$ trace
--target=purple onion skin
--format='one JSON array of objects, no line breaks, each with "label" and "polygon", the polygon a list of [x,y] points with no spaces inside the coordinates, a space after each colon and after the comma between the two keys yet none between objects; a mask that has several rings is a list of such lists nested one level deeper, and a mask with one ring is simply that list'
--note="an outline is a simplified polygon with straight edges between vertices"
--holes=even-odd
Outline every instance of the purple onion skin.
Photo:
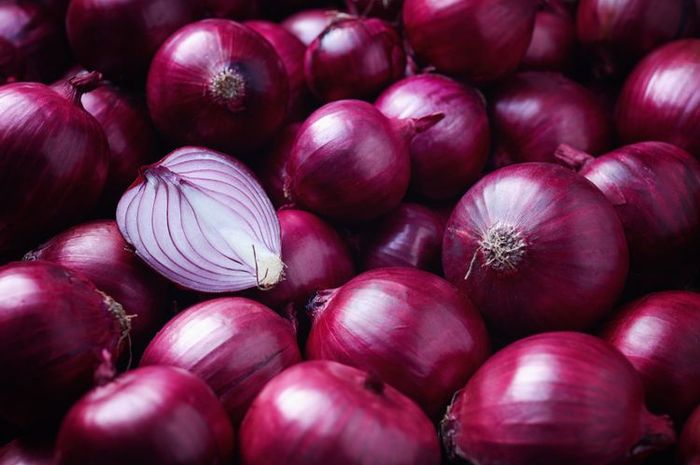
[{"label": "purple onion skin", "polygon": [[242,425],[240,434],[241,454],[245,465],[298,465],[319,464],[352,465],[374,464],[381,465],[439,465],[440,452],[434,428],[429,420],[416,404],[396,390],[360,370],[330,361],[311,361],[294,366],[272,380],[255,400]]},{"label": "purple onion skin", "polygon": [[288,165],[289,182],[287,191],[291,201],[318,214],[345,222],[360,222],[375,218],[389,211],[398,205],[408,189],[410,174],[410,161],[407,144],[395,123],[384,116],[371,104],[356,100],[344,100],[327,104],[314,112],[303,124],[296,139]]},{"label": "purple onion skin", "polygon": [[289,83],[283,63],[271,44],[259,34],[240,24],[229,20],[211,19],[190,24],[172,35],[157,52],[151,64],[147,85],[148,104],[151,116],[158,129],[172,141],[182,145],[200,145],[231,153],[256,150],[281,127],[286,117],[289,100]]},{"label": "purple onion skin", "polygon": [[305,46],[309,46],[334,20],[337,16],[341,14],[339,11],[327,9],[311,9],[297,12],[293,15],[285,19],[281,24],[282,26],[296,36]]},{"label": "purple onion skin", "polygon": [[125,328],[123,311],[84,277],[59,265],[42,261],[30,262],[14,262],[0,268],[0,368],[6,377],[0,387],[0,416],[18,427],[46,424],[61,414],[84,392],[91,387],[95,371],[100,363],[102,350],[116,357],[119,351],[121,338]]},{"label": "purple onion skin", "polygon": [[53,445],[44,440],[26,439],[16,439],[11,442],[0,449],[0,465],[55,465]]},{"label": "purple onion skin", "polygon": [[304,61],[304,72],[308,86],[317,97],[326,102],[344,99],[372,99],[387,86],[403,77],[406,65],[406,58],[401,37],[390,24],[375,18],[350,18],[333,21],[306,49]]},{"label": "purple onion skin", "polygon": [[447,281],[429,273],[411,268],[384,268],[363,273],[338,289],[320,293],[311,303],[313,324],[306,348],[308,358],[333,360],[377,374],[380,378],[417,402],[431,418],[438,418],[452,398],[489,355],[489,338],[480,315],[471,302]]},{"label": "purple onion skin", "polygon": [[148,464],[171,465],[226,465],[233,459],[234,433],[225,411],[210,388],[197,377],[182,369],[158,366],[141,368],[125,373],[110,383],[93,389],[74,405],[64,419],[57,440],[57,465],[144,465]]},{"label": "purple onion skin", "polygon": [[602,337],[625,355],[639,373],[643,382],[649,407],[654,412],[670,414],[681,424],[691,413],[693,408],[700,403],[700,366],[697,362],[700,358],[700,293],[685,291],[668,291],[648,295],[629,304],[607,325]]},{"label": "purple onion skin", "polygon": [[670,419],[651,415],[645,408],[643,389],[636,373],[624,357],[607,344],[590,335],[570,332],[556,332],[536,335],[507,346],[487,361],[455,398],[442,424],[443,439],[448,453],[481,465],[507,464],[512,465],[604,465],[623,463],[628,456],[636,457],[648,451],[662,448],[673,443],[675,438]]},{"label": "purple onion skin", "polygon": [[286,265],[284,279],[273,288],[266,291],[254,291],[253,298],[277,310],[289,304],[303,304],[318,290],[337,287],[345,283],[354,276],[354,264],[347,246],[335,230],[328,224],[313,214],[304,211],[290,209],[278,211],[277,215],[280,223],[282,243],[282,261]]},{"label": "purple onion skin", "polygon": [[696,157],[700,159],[700,102],[697,98],[697,87],[700,80],[700,39],[688,39],[672,42],[653,51],[639,63],[628,77],[620,94],[616,114],[617,131],[622,142],[629,143],[647,140],[654,140],[672,143],[686,150]]},{"label": "purple onion skin", "polygon": [[246,411],[255,397],[268,381],[288,367],[302,361],[293,325],[263,305],[245,298],[230,297],[206,301],[186,309],[163,327],[149,345],[141,361],[141,366],[158,365],[176,366],[188,370],[206,382],[218,396],[234,425],[240,424]]},{"label": "purple onion skin", "polygon": [[292,152],[295,140],[301,126],[301,123],[292,123],[280,130],[268,148],[266,155],[258,158],[255,161],[254,171],[265,191],[276,208],[284,206],[288,203],[288,199],[285,197],[284,186],[288,178],[287,164]]},{"label": "purple onion skin", "polygon": [[509,79],[497,88],[491,100],[492,121],[495,129],[496,152],[515,162],[555,162],[554,153],[559,144],[566,143],[580,150],[593,154],[597,154],[608,149],[611,143],[611,125],[604,108],[593,93],[577,83],[568,79],[557,73],[541,72],[521,72]]},{"label": "purple onion skin", "polygon": [[535,24],[531,41],[524,57],[520,65],[520,70],[557,71],[562,72],[566,71],[571,67],[573,55],[576,44],[576,27],[574,18],[564,0],[547,0],[541,2],[535,18]]},{"label": "purple onion skin", "polygon": [[680,456],[679,465],[698,465],[700,462],[700,406],[695,408],[694,412],[685,424],[680,440]]},{"label": "purple onion skin", "polygon": [[55,236],[35,250],[26,255],[24,259],[43,260],[56,263],[81,274],[90,280],[99,289],[120,303],[127,315],[136,315],[132,320],[131,342],[137,352],[144,347],[166,319],[169,305],[167,282],[151,270],[138,258],[133,249],[123,238],[114,220],[101,220],[75,226]]},{"label": "purple onion skin", "polygon": [[71,102],[48,87],[38,83],[15,83],[0,87],[0,195],[3,200],[0,210],[0,253],[24,248],[39,235],[44,235],[64,225],[78,220],[91,209],[103,188],[108,173],[109,147],[99,123],[78,105]]},{"label": "purple onion skin", "polygon": [[486,162],[490,144],[489,122],[483,98],[478,91],[443,76],[431,74],[424,74],[403,79],[390,87],[381,94],[374,105],[389,118],[415,118],[438,112],[445,113],[445,118],[423,133],[416,135],[410,143],[411,169],[412,176],[411,185],[413,191],[430,199],[447,199],[462,194],[468,186],[477,180]]},{"label": "purple onion skin", "polygon": [[589,328],[607,313],[621,294],[628,273],[628,251],[623,228],[613,206],[592,183],[572,171],[547,163],[524,163],[503,168],[484,177],[460,200],[447,224],[442,253],[443,267],[446,278],[467,293],[495,333],[508,337],[516,337],[551,330],[581,330]]},{"label": "purple onion skin", "polygon": [[365,239],[360,251],[362,269],[367,270],[386,267],[412,267],[439,274],[441,270],[441,258],[442,242],[446,220],[442,216],[428,208],[418,204],[408,203],[402,203],[399,207],[382,218],[379,223],[364,234]]},{"label": "purple onion skin", "polygon": [[403,8],[403,20],[407,38],[420,59],[425,63],[436,67],[440,72],[461,77],[478,84],[491,82],[505,76],[514,71],[524,56],[531,40],[535,19],[537,1],[530,0],[405,0]]},{"label": "purple onion skin", "polygon": [[78,60],[86,69],[99,71],[112,80],[140,83],[146,75],[150,61],[162,43],[178,29],[195,19],[195,2],[188,0],[170,0],[166,2],[158,0],[72,0],[67,13],[66,24],[68,36],[73,52]]},{"label": "purple onion skin", "polygon": [[365,16],[378,17],[390,21],[396,20],[402,11],[403,0],[345,0],[346,8],[352,13],[359,16]]}]

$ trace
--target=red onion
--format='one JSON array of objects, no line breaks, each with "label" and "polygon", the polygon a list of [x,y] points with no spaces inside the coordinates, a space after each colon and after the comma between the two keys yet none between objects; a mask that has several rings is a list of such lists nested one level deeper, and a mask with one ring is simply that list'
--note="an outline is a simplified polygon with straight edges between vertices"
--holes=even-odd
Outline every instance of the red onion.
[{"label": "red onion", "polygon": [[13,44],[21,58],[22,68],[22,75],[12,76],[17,78],[21,77],[28,81],[36,81],[49,82],[59,77],[69,64],[69,56],[67,44],[59,24],[40,7],[28,1],[5,1],[0,4],[0,37]]},{"label": "red onion", "polygon": [[280,225],[282,248],[282,259],[285,264],[285,277],[273,289],[256,292],[254,298],[275,309],[291,303],[304,303],[318,290],[340,286],[354,276],[354,265],[348,248],[336,231],[329,225],[314,215],[300,210],[282,210],[277,213]]},{"label": "red onion", "polygon": [[297,37],[306,46],[310,45],[338,16],[342,17],[342,13],[336,10],[324,9],[312,9],[301,11],[289,17],[280,24]]},{"label": "red onion", "polygon": [[80,273],[91,281],[99,289],[112,297],[121,304],[126,314],[133,315],[131,336],[132,342],[137,348],[144,347],[164,321],[168,304],[167,283],[144,266],[132,249],[123,239],[115,222],[111,220],[104,220],[87,223],[73,227],[54,237],[49,241],[26,255],[25,259],[50,261]]},{"label": "red onion", "polygon": [[289,84],[282,61],[268,41],[250,29],[233,21],[212,19],[198,22],[186,26],[170,37],[155,55],[149,72],[147,88],[148,105],[155,124],[171,140],[184,144],[200,144],[217,149],[230,151],[251,150],[259,146],[280,127],[285,118],[289,99]]},{"label": "red onion", "polygon": [[0,370],[5,375],[0,387],[0,416],[21,427],[45,422],[60,414],[79,396],[90,387],[103,350],[116,356],[123,339],[129,335],[129,319],[120,305],[96,289],[94,285],[79,275],[61,266],[44,261],[11,263],[0,268]]},{"label": "red onion", "polygon": [[94,86],[99,76],[90,74],[74,78],[64,90],[66,94],[73,94],[68,100],[47,86],[35,83],[15,83],[0,87],[0,187],[0,196],[3,200],[0,209],[0,253],[22,247],[38,234],[47,234],[57,227],[76,220],[90,209],[103,188],[108,168],[108,145],[98,122],[83,109],[80,103],[80,95]]},{"label": "red onion", "polygon": [[387,215],[373,228],[366,234],[366,240],[361,250],[361,256],[362,268],[366,270],[385,267],[412,267],[438,273],[441,268],[441,257],[442,241],[446,220],[437,213],[421,205],[410,203],[402,203],[398,208]]},{"label": "red onion", "polygon": [[144,367],[127,373],[108,384],[95,388],[72,407],[62,423],[57,442],[57,465],[122,465],[127,464],[190,465],[223,465],[232,460],[234,441],[233,430],[224,409],[206,384],[195,376],[181,369],[170,367]]},{"label": "red onion", "polygon": [[483,97],[479,92],[440,75],[425,74],[404,79],[396,83],[382,93],[375,104],[389,118],[415,118],[441,111],[446,117],[424,133],[416,136],[410,144],[412,187],[418,194],[434,199],[443,199],[461,195],[478,177],[486,162],[490,141],[489,124]]},{"label": "red onion", "polygon": [[201,0],[197,3],[201,3],[203,8],[205,11],[205,16],[211,16],[219,18],[228,18],[237,20],[250,18],[257,14],[258,10],[258,0]]},{"label": "red onion", "polygon": [[360,16],[368,16],[379,17],[388,20],[394,20],[399,16],[403,2],[403,0],[345,0],[345,3],[348,10],[354,14]]},{"label": "red onion", "polygon": [[280,207],[288,203],[284,190],[285,183],[288,177],[287,162],[291,155],[295,140],[301,126],[299,122],[287,126],[278,133],[272,143],[266,155],[255,160],[255,171],[261,184],[275,206]]},{"label": "red onion", "polygon": [[407,191],[410,175],[410,160],[407,143],[418,133],[429,128],[442,118],[443,114],[433,114],[416,119],[398,120],[386,118],[371,104],[356,100],[344,100],[327,104],[312,114],[304,123],[300,129],[289,159],[287,168],[289,177],[284,189],[290,200],[314,212],[347,222],[363,221],[375,218],[397,206]]},{"label": "red onion", "polygon": [[562,0],[541,0],[536,16],[532,39],[520,66],[522,69],[539,70],[564,71],[568,69],[572,62],[572,57],[576,43],[576,37],[575,22],[567,4]]},{"label": "red onion", "polygon": [[28,439],[22,440],[15,440],[0,449],[0,465],[55,465],[54,455],[53,447],[42,440]]},{"label": "red onion", "polygon": [[630,304],[622,310],[606,328],[603,338],[617,348],[632,364],[640,374],[646,391],[647,402],[651,410],[672,415],[679,420],[685,419],[700,402],[700,313],[700,293],[685,291],[668,291],[649,295]]},{"label": "red onion", "polygon": [[628,269],[628,252],[623,228],[612,205],[594,185],[578,174],[550,163],[524,163],[503,168],[486,176],[460,200],[447,225],[443,246],[443,267],[447,278],[466,292],[497,333],[512,337],[541,331],[568,329],[578,330],[590,327],[610,310],[623,289]]},{"label": "red onion", "polygon": [[686,259],[693,258],[693,251],[698,251],[700,244],[700,164],[686,152],[672,145],[660,142],[644,142],[622,147],[597,159],[564,145],[557,150],[557,157],[594,183],[606,196],[615,207],[624,227],[630,251],[631,271],[635,274],[664,279],[673,274]]},{"label": "red onion", "polygon": [[680,465],[696,465],[700,464],[700,407],[699,405],[685,425],[680,440]]},{"label": "red onion", "polygon": [[489,351],[489,338],[480,316],[469,300],[445,280],[429,273],[411,268],[386,268],[363,273],[339,288],[319,293],[311,302],[313,324],[306,349],[308,358],[335,360],[376,374],[414,400],[433,418],[441,415],[453,395],[487,358]]},{"label": "red onion", "polygon": [[606,465],[622,463],[627,456],[635,457],[672,444],[675,438],[670,420],[650,414],[644,406],[643,389],[635,371],[625,359],[608,345],[593,336],[570,332],[538,334],[512,344],[499,352],[486,362],[453,401],[442,424],[443,441],[449,453],[479,465],[507,464],[512,465]]},{"label": "red onion", "polygon": [[371,464],[376,465],[439,465],[440,451],[433,425],[412,401],[393,388],[360,370],[329,361],[313,361],[299,364],[287,370],[269,382],[253,403],[241,427],[240,438],[241,454],[245,465],[301,465],[318,464],[351,465]]},{"label": "red onion", "polygon": [[375,97],[385,87],[403,77],[406,64],[406,58],[401,37],[387,22],[374,18],[361,18],[349,17],[333,21],[306,49],[304,64],[304,69],[307,83],[314,94],[324,101],[330,101],[351,98],[367,99]]},{"label": "red onion", "polygon": [[292,323],[284,319],[263,305],[245,298],[220,298],[197,304],[182,312],[165,326],[150,343],[141,360],[141,366],[154,365],[176,366],[188,370],[206,382],[218,396],[235,426],[239,424],[252,401],[268,381],[286,368],[301,361],[301,357]]},{"label": "red onion", "polygon": [[610,125],[604,107],[589,90],[559,74],[543,72],[521,72],[507,81],[497,89],[491,102],[494,126],[497,133],[497,153],[504,153],[506,157],[516,162],[539,161],[555,162],[554,153],[559,144],[566,143],[576,148],[596,155],[610,147]]},{"label": "red onion", "polygon": [[250,170],[238,161],[226,155],[203,148],[185,147],[173,152],[155,164],[144,168],[141,175],[123,196],[117,208],[117,224],[126,241],[134,246],[137,254],[150,266],[167,278],[185,288],[205,292],[231,292],[257,286],[267,288],[274,286],[281,278],[284,266],[280,258],[281,250],[279,225],[272,205]]},{"label": "red onion", "polygon": [[160,45],[177,29],[192,21],[195,16],[195,2],[187,0],[97,0],[71,0],[66,19],[67,34],[72,48],[78,60],[85,68],[98,70],[111,79],[140,82],[148,70],[149,63]]},{"label": "red onion", "polygon": [[525,54],[531,40],[537,5],[536,0],[405,0],[403,10],[404,27],[408,40],[420,59],[434,66],[443,73],[461,76],[475,83],[491,82],[514,71]]},{"label": "red onion", "polygon": [[619,97],[616,118],[618,131],[622,141],[628,143],[646,140],[657,140],[671,143],[688,151],[696,157],[700,157],[700,101],[697,97],[697,88],[700,81],[700,39],[688,39],[670,43],[655,50],[639,63],[627,79]]}]

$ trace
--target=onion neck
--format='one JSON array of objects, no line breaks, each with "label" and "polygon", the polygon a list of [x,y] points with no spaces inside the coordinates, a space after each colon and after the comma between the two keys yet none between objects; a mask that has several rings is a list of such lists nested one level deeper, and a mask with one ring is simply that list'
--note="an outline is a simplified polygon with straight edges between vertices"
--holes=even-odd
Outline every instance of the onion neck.
[{"label": "onion neck", "polygon": [[233,67],[227,67],[214,75],[211,79],[208,85],[208,92],[214,101],[232,111],[242,111],[245,107],[245,101],[247,92],[245,76],[237,69]]},{"label": "onion neck", "polygon": [[393,119],[391,121],[395,131],[399,134],[401,138],[407,142],[409,142],[417,135],[430,129],[444,118],[445,114],[441,112],[438,112],[415,118]]},{"label": "onion neck", "polygon": [[338,291],[338,287],[333,289],[330,289],[318,291],[314,295],[309,301],[306,307],[306,311],[311,320],[315,322],[325,311],[333,298]]},{"label": "onion neck", "polygon": [[644,408],[642,412],[641,425],[642,423],[642,435],[639,441],[635,444],[630,452],[630,457],[644,457],[652,452],[661,450],[673,445],[676,441],[676,435],[674,430],[673,423],[669,417],[665,415],[654,415]]},{"label": "onion neck", "polygon": [[80,73],[68,79],[63,87],[63,91],[62,94],[68,99],[81,108],[83,108],[81,101],[83,95],[94,90],[103,84],[102,78],[102,74],[96,71]]},{"label": "onion neck", "polygon": [[574,148],[567,144],[561,144],[555,151],[555,158],[563,165],[578,172],[580,171],[594,160],[594,157],[587,153]]}]

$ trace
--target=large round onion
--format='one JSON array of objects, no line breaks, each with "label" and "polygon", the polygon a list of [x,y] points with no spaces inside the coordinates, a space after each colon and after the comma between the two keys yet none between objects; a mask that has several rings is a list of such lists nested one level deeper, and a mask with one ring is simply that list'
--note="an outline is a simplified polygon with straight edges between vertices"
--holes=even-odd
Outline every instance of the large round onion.
[{"label": "large round onion", "polygon": [[652,411],[670,414],[681,421],[689,415],[694,407],[700,403],[700,310],[700,293],[685,291],[670,291],[652,294],[634,302],[621,311],[607,327],[603,337],[624,354],[640,374],[646,390],[648,404]]},{"label": "large round onion", "polygon": [[440,452],[434,428],[420,408],[399,392],[363,371],[331,361],[310,361],[290,368],[272,380],[254,401],[241,427],[240,436],[241,454],[245,465],[299,465],[322,464],[345,465],[439,465]]},{"label": "large round onion", "polygon": [[680,465],[698,465],[700,462],[700,405],[695,410],[693,414],[685,424],[680,440]]},{"label": "large round onion", "polygon": [[439,417],[454,394],[483,362],[489,354],[489,342],[485,327],[478,313],[469,300],[445,280],[429,273],[411,268],[384,268],[363,273],[339,288],[319,293],[311,302],[313,324],[306,348],[307,356],[314,359],[328,359],[354,366],[375,374],[413,399],[433,418]]},{"label": "large round onion", "polygon": [[480,465],[607,465],[623,462],[629,456],[635,457],[645,452],[670,445],[675,439],[670,419],[651,415],[645,408],[642,386],[633,368],[617,351],[595,337],[578,333],[559,332],[537,335],[517,342],[503,349],[486,362],[453,401],[442,424],[443,441],[450,454]]},{"label": "large round onion", "polygon": [[182,369],[171,367],[146,367],[131,371],[102,386],[95,388],[74,405],[63,420],[59,433],[56,448],[57,465],[123,465],[127,464],[190,465],[225,465],[232,460],[234,441],[233,430],[223,408],[209,387],[197,377]]},{"label": "large round onion", "polygon": [[613,207],[602,193],[589,181],[567,169],[549,163],[524,163],[503,168],[484,177],[458,203],[447,225],[443,246],[443,267],[447,278],[466,292],[495,330],[507,336],[516,336],[549,330],[584,329],[594,324],[609,311],[622,291],[628,272],[628,251],[623,228]]}]

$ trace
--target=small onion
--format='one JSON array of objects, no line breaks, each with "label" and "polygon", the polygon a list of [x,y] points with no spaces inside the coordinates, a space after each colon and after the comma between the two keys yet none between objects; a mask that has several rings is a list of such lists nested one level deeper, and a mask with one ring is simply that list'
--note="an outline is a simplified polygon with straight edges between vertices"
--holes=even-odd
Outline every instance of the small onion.
[{"label": "small onion", "polygon": [[225,411],[209,387],[197,377],[181,369],[170,367],[145,367],[128,372],[109,383],[92,390],[73,406],[64,419],[59,432],[56,449],[57,465],[123,465],[127,464],[190,465],[225,465],[233,459],[234,433]]},{"label": "small onion", "polygon": [[594,185],[578,174],[550,163],[523,163],[500,169],[486,176],[464,195],[456,207],[447,225],[443,246],[443,267],[447,278],[466,292],[496,332],[511,337],[549,330],[588,329],[610,310],[623,289],[628,269],[628,251],[623,228],[613,206]]},{"label": "small onion", "polygon": [[113,220],[104,220],[87,223],[72,227],[58,235],[24,257],[29,260],[43,260],[53,262],[80,273],[94,283],[97,288],[106,293],[120,303],[127,315],[133,315],[131,337],[132,343],[137,349],[145,346],[164,321],[168,303],[167,282],[148,269],[135,254],[133,249],[125,242]]},{"label": "small onion", "polygon": [[329,101],[352,98],[365,99],[373,98],[387,86],[403,77],[406,64],[406,58],[401,37],[390,24],[375,18],[361,18],[349,17],[333,21],[305,50],[304,69],[307,84],[313,93],[322,100]]},{"label": "small onion", "polygon": [[629,143],[647,140],[657,140],[671,143],[688,151],[696,157],[700,159],[700,101],[697,97],[697,89],[700,84],[700,39],[689,39],[672,42],[656,49],[640,62],[627,79],[619,97],[616,115],[617,128],[622,142]]},{"label": "small onion", "polygon": [[384,268],[363,273],[338,289],[321,292],[310,302],[313,324],[306,348],[308,358],[333,360],[365,370],[376,375],[414,400],[433,418],[440,416],[455,392],[464,385],[489,354],[489,338],[480,316],[469,300],[445,280],[429,273],[411,268]]},{"label": "small onion", "polygon": [[257,148],[281,126],[286,116],[289,97],[288,79],[282,62],[270,43],[251,29],[229,20],[212,19],[197,22],[182,28],[168,39],[155,55],[150,68],[147,85],[148,106],[155,125],[171,140],[184,144],[198,144],[227,151],[250,150]]},{"label": "small onion", "polygon": [[140,366],[159,365],[175,366],[188,370],[206,382],[218,396],[235,426],[239,424],[250,404],[267,382],[286,368],[301,361],[301,357],[292,323],[284,319],[263,305],[248,299],[228,297],[211,300],[190,307],[166,324],[148,346],[140,362]]},{"label": "small onion", "polygon": [[412,187],[415,192],[432,199],[444,199],[463,194],[467,187],[477,180],[486,162],[490,143],[489,123],[483,97],[479,92],[443,76],[426,74],[406,78],[396,83],[382,93],[376,102],[376,107],[389,118],[416,118],[437,112],[444,113],[444,119],[431,128],[413,138],[410,144]]},{"label": "small onion", "polygon": [[338,16],[344,15],[337,10],[323,9],[302,10],[286,19],[280,24],[298,38],[306,46],[310,45]]},{"label": "small onion", "polygon": [[404,0],[403,19],[407,38],[420,59],[434,66],[441,72],[462,77],[476,83],[490,82],[505,76],[514,70],[525,55],[532,36],[536,12],[537,0]]},{"label": "small onion", "polygon": [[521,72],[499,86],[490,102],[497,142],[496,151],[515,162],[537,162],[542,161],[555,162],[554,153],[559,144],[565,143],[592,154],[597,154],[609,148],[611,136],[610,125],[605,109],[593,93],[582,86],[556,73],[540,72]]},{"label": "small onion", "polygon": [[679,465],[696,465],[700,464],[700,405],[699,405],[685,425],[680,440],[680,458]]},{"label": "small onion", "polygon": [[48,441],[31,438],[29,439],[15,440],[0,449],[0,465],[55,465],[53,446]]},{"label": "small onion", "polygon": [[403,2],[403,0],[345,0],[345,3],[348,10],[354,14],[360,16],[366,16],[379,17],[386,20],[394,20],[399,16]]},{"label": "small onion", "polygon": [[569,68],[572,62],[572,57],[576,43],[576,33],[574,19],[566,3],[562,0],[541,0],[536,16],[532,39],[520,66],[521,69],[536,70],[565,71]]},{"label": "small onion", "polygon": [[198,147],[184,147],[173,152],[153,165],[143,168],[142,173],[121,199],[117,208],[117,224],[126,241],[134,246],[137,254],[150,266],[167,278],[185,288],[205,292],[232,292],[257,286],[265,288],[274,286],[283,275],[279,224],[272,205],[250,170],[238,161],[224,154]]},{"label": "small onion", "polygon": [[101,351],[117,356],[123,339],[129,335],[129,319],[120,305],[98,290],[82,276],[56,264],[42,261],[9,263],[0,269],[0,371],[5,375],[0,387],[0,416],[21,427],[45,422],[63,413],[67,407],[92,385],[94,373],[101,361]]},{"label": "small onion", "polygon": [[650,414],[645,408],[642,386],[633,368],[617,351],[593,336],[577,333],[560,332],[540,334],[517,342],[500,351],[485,363],[453,401],[442,424],[442,435],[447,452],[479,465],[606,465],[621,463],[628,457],[636,457],[672,444],[676,438],[670,420]]},{"label": "small onion", "polygon": [[622,310],[606,328],[603,337],[625,355],[640,374],[646,390],[647,403],[652,411],[670,414],[681,421],[689,416],[693,408],[700,403],[700,319],[700,293],[685,291],[669,291],[649,295],[630,304]]},{"label": "small onion", "polygon": [[66,19],[68,37],[72,48],[79,62],[87,69],[100,71],[110,79],[140,82],[147,72],[149,63],[160,45],[177,29],[192,21],[195,17],[194,2],[190,0],[71,0]]},{"label": "small onion", "polygon": [[291,155],[295,140],[301,126],[301,123],[293,123],[283,128],[275,137],[268,150],[266,155],[256,158],[254,170],[261,184],[270,198],[275,207],[282,207],[288,203],[284,189],[288,176],[287,163]]},{"label": "small onion", "polygon": [[440,451],[434,428],[426,416],[409,398],[363,371],[331,361],[310,361],[290,368],[269,382],[253,403],[241,427],[240,445],[243,462],[247,465],[299,465],[322,464],[345,465],[439,465]]}]

